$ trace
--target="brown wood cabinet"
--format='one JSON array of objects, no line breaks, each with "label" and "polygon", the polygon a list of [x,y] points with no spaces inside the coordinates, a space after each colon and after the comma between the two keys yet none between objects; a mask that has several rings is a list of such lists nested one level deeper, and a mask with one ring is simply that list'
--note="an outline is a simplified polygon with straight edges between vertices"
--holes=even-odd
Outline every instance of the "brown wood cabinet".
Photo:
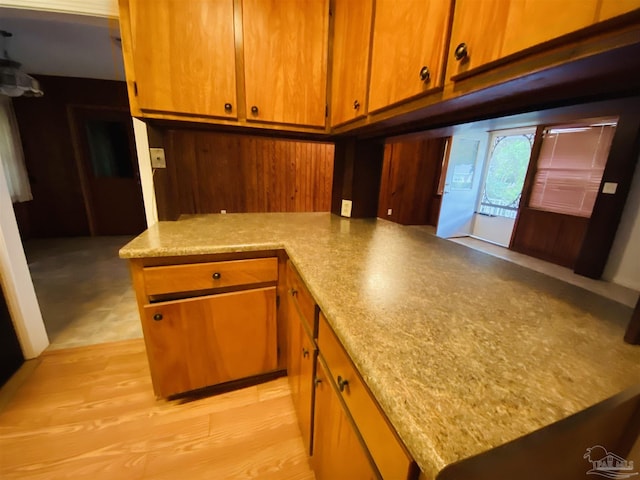
[{"label": "brown wood cabinet", "polygon": [[[353,420],[356,431],[377,470],[383,479],[416,479],[418,472],[417,466],[405,448],[370,392],[322,313],[319,314],[318,339],[319,356],[324,362],[327,376],[348,413],[348,417]],[[323,417],[316,415],[316,423],[318,430]],[[322,402],[317,392],[317,403]]]},{"label": "brown wood cabinet", "polygon": [[329,0],[243,0],[243,38],[246,105],[248,121],[281,123],[285,124],[324,127],[327,107],[326,92]]},{"label": "brown wood cabinet", "polygon": [[446,48],[449,35],[449,20],[451,13],[451,2],[446,0],[377,0],[375,6],[369,99],[369,111],[375,111],[399,102],[442,87]]},{"label": "brown wood cabinet", "polygon": [[134,260],[130,262],[154,390],[157,396],[166,397],[201,388],[272,372],[278,369],[278,339],[276,293],[278,274],[278,261],[276,257],[215,261],[209,256],[198,263],[177,263],[182,260],[157,258]]},{"label": "brown wood cabinet", "polygon": [[334,23],[333,30],[331,101],[331,126],[335,126],[366,115],[367,109],[367,84],[369,65],[373,0],[335,0],[332,13]]},{"label": "brown wood cabinet", "polygon": [[129,21],[122,21],[122,29],[129,28],[131,43],[131,60],[133,71],[126,71],[135,83],[132,107],[135,102],[141,111],[152,112],[173,112],[183,114],[231,118],[237,118],[235,45],[234,30],[234,0],[120,0],[121,17]]},{"label": "brown wood cabinet", "polygon": [[337,391],[333,385],[327,368],[322,361],[318,361],[316,381],[315,429],[314,438],[314,454],[312,458],[312,465],[317,480],[353,479],[364,480],[372,480],[381,478],[373,466],[369,457],[350,418],[342,404]]},{"label": "brown wood cabinet", "polygon": [[448,75],[455,80],[460,74],[484,67],[488,67],[494,61],[537,47],[542,47],[545,43],[594,24],[631,11],[640,7],[640,0],[569,0],[561,2],[554,2],[547,0],[520,0],[516,1],[502,0],[456,0],[448,63]]}]

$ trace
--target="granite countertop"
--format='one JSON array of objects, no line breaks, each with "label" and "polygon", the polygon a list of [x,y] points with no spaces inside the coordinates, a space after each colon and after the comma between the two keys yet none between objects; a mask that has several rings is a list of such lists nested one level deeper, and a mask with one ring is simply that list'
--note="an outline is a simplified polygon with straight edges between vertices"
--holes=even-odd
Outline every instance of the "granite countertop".
[{"label": "granite countertop", "polygon": [[284,248],[376,398],[426,476],[432,478],[449,464],[494,447],[545,426],[600,401],[640,381],[640,347],[626,344],[622,340],[632,309],[547,276],[433,236],[426,227],[405,227],[380,219],[347,219],[326,213],[286,214],[189,215],[176,222],[159,222],[120,250],[121,258],[168,256]]}]

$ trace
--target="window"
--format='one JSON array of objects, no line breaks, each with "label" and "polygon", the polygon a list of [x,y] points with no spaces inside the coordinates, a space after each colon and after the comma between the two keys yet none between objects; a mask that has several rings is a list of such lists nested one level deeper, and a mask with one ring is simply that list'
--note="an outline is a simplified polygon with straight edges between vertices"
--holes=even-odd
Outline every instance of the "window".
[{"label": "window", "polygon": [[490,155],[478,212],[487,215],[515,218],[519,207],[522,190],[528,166],[535,133],[535,129],[500,131],[494,132],[491,137]]},{"label": "window", "polygon": [[529,204],[530,207],[546,211],[589,218],[595,203],[617,122],[609,120],[593,124],[555,126],[545,129]]}]

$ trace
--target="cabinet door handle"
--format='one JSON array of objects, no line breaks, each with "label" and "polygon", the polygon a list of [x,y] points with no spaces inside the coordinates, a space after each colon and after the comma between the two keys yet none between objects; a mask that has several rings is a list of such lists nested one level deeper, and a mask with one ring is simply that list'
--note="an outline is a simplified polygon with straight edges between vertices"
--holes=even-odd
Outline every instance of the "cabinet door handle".
[{"label": "cabinet door handle", "polygon": [[340,376],[338,376],[337,378],[338,388],[339,386],[339,391],[342,392],[346,389],[344,388],[350,383],[345,379],[344,379]]},{"label": "cabinet door handle", "polygon": [[423,82],[428,83],[430,80],[430,72],[428,67],[427,66],[423,66],[420,71],[419,74],[420,78]]},{"label": "cabinet door handle", "polygon": [[357,99],[356,101],[355,99],[353,106],[354,109],[357,110],[360,108],[360,104]]},{"label": "cabinet door handle", "polygon": [[232,104],[230,103],[225,103],[224,108],[225,112],[229,112],[228,113],[232,111]]},{"label": "cabinet door handle", "polygon": [[291,288],[289,292],[292,297],[297,297],[297,295],[298,291],[293,288]]},{"label": "cabinet door handle", "polygon": [[454,52],[454,56],[457,61],[462,61],[468,58],[468,48],[465,42],[461,43],[456,47]]},{"label": "cabinet door handle", "polygon": [[253,115],[257,115],[259,111],[258,107],[254,105],[254,106],[251,107],[251,112]]},{"label": "cabinet door handle", "polygon": [[221,278],[221,273],[217,272],[214,272],[212,276],[213,279],[216,280],[220,280]]},{"label": "cabinet door handle", "polygon": [[162,320],[163,319],[163,315],[161,313],[157,313],[153,315],[153,320],[158,321]]},{"label": "cabinet door handle", "polygon": [[305,358],[309,356],[309,350],[304,348],[303,346],[302,351],[303,357]]},{"label": "cabinet door handle", "polygon": [[317,376],[314,380],[314,384],[317,386],[321,384],[322,382],[323,381],[319,378]]}]

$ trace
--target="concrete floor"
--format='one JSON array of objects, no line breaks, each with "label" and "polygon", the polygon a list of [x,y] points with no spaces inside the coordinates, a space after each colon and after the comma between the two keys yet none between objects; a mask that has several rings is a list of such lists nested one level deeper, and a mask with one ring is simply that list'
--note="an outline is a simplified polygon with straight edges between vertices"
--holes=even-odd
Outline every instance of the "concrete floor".
[{"label": "concrete floor", "polygon": [[[127,262],[118,258],[118,251],[131,237],[114,236],[110,237],[84,237],[30,240],[25,243],[25,250],[35,289],[51,344],[48,349],[56,349],[124,340],[143,337],[134,294],[131,283]],[[451,240],[576,285],[631,307],[635,306],[639,292],[614,284],[576,275],[569,269],[527,256],[474,238],[465,237]]]},{"label": "concrete floor", "polygon": [[51,344],[48,349],[56,349],[143,337],[127,262],[118,258],[118,250],[133,237],[114,236],[110,237],[83,237],[30,240],[24,243],[25,252],[46,328]]}]

